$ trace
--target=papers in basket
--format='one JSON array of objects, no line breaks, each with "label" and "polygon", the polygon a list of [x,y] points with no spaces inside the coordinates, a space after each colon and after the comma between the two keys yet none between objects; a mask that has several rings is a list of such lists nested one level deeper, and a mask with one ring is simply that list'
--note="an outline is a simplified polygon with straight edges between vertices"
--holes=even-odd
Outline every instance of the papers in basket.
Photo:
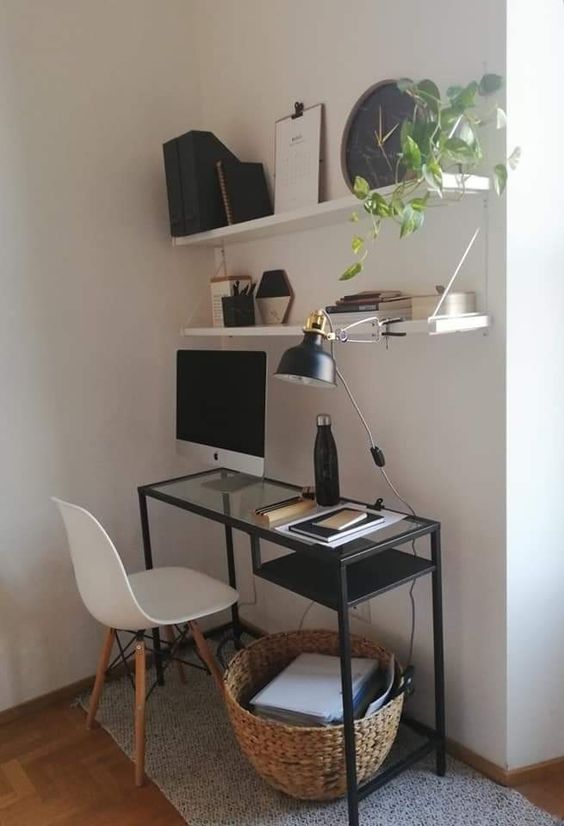
[{"label": "papers in basket", "polygon": [[[253,697],[251,705],[256,714],[288,724],[312,726],[328,725],[343,722],[340,657],[315,653],[302,653],[264,688]],[[353,657],[351,661],[352,672],[353,706],[357,715],[362,716],[367,704],[374,695],[374,682],[381,673],[378,668],[378,660]]]},{"label": "papers in basket", "polygon": [[[256,715],[288,725],[315,726],[326,726],[342,723],[343,715],[340,657],[314,653],[302,653],[252,698],[250,705]],[[352,657],[351,661],[352,677],[353,711],[356,719],[372,715],[388,702],[395,680],[395,662],[393,654],[386,666],[381,667],[377,659]]]}]

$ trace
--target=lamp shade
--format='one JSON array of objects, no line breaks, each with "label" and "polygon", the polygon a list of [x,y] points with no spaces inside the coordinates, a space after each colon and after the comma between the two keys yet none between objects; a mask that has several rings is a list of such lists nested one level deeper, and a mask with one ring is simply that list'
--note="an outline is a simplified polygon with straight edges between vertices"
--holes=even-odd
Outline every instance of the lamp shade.
[{"label": "lamp shade", "polygon": [[287,381],[323,387],[336,387],[336,369],[335,362],[331,354],[325,351],[323,347],[324,338],[321,333],[307,331],[304,335],[302,343],[285,351],[281,359],[275,375],[279,378]]}]

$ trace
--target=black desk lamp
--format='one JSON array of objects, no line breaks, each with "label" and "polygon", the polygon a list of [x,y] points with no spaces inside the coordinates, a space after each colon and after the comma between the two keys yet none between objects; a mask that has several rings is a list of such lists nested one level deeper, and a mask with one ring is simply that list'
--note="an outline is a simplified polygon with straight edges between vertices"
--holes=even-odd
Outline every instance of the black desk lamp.
[{"label": "black desk lamp", "polygon": [[[275,374],[280,379],[302,384],[328,388],[335,387],[339,378],[368,435],[371,443],[370,451],[376,465],[382,469],[385,464],[385,458],[381,449],[375,445],[370,429],[361,411],[337,365],[332,350],[332,343],[336,340],[345,341],[349,340],[347,331],[358,324],[370,321],[377,321],[380,329],[385,326],[377,319],[364,319],[353,323],[335,333],[330,319],[326,312],[320,309],[311,313],[305,321],[303,342],[285,351],[281,359]],[[331,353],[327,352],[323,346],[324,341],[331,341]],[[393,320],[386,320],[387,325]]]},{"label": "black desk lamp", "polygon": [[[395,332],[389,326],[402,321],[401,318],[380,319],[376,316],[365,317],[334,331],[330,316],[322,309],[310,313],[303,328],[304,336],[302,343],[285,351],[275,374],[279,378],[288,381],[321,387],[335,387],[338,376],[369,437],[371,445],[370,450],[376,465],[381,469],[386,480],[398,497],[403,502],[383,469],[385,462],[384,454],[375,444],[369,427],[361,411],[336,363],[333,352],[333,342],[358,342],[379,341],[388,336],[405,336],[404,332]],[[442,292],[431,318],[437,316],[480,231],[477,227],[446,287]],[[368,323],[378,327],[377,335],[369,339],[349,338],[349,330]],[[324,341],[329,341],[332,346],[329,354],[323,347]]]}]

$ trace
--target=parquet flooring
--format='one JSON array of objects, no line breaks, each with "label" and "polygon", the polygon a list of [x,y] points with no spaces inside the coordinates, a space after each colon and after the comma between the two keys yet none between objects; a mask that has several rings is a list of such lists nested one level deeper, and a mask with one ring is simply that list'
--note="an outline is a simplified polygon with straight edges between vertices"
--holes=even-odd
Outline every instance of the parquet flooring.
[{"label": "parquet flooring", "polygon": [[[141,789],[134,787],[132,764],[106,732],[99,728],[89,733],[85,728],[85,713],[77,708],[69,708],[66,702],[30,714],[25,717],[0,726],[0,826],[181,826],[185,822],[151,782]],[[523,785],[520,789],[533,803],[564,819],[564,767],[543,780]]]},{"label": "parquet flooring", "polygon": [[71,708],[65,703],[29,715],[24,718],[0,726],[0,826],[113,826],[182,826],[185,822],[151,782],[141,789],[134,787],[132,763],[120,750],[106,732],[99,728],[89,732],[85,729],[85,713],[77,708]]}]

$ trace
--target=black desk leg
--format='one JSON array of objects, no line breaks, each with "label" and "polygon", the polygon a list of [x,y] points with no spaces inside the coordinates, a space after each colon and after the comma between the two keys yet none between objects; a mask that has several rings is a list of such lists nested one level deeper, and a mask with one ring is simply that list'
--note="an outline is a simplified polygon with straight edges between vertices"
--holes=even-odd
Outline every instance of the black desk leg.
[{"label": "black desk leg", "polygon": [[443,623],[442,596],[441,554],[440,528],[431,534],[431,554],[435,569],[432,574],[433,618],[434,662],[435,694],[435,725],[438,738],[436,756],[436,771],[439,776],[444,776],[446,771],[446,734],[445,709],[444,658]]},{"label": "black desk leg", "polygon": [[[149,527],[146,495],[139,490],[139,501],[141,524],[145,564],[147,570],[153,569],[153,563]],[[152,632],[156,672],[158,685],[164,685],[164,677],[161,650],[160,632],[158,628],[154,628]]]},{"label": "black desk leg", "polygon": [[[233,537],[232,528],[225,524],[225,532],[228,572],[229,583],[231,587],[236,588],[236,575],[234,554]],[[242,630],[240,622],[238,606],[235,602],[231,608],[232,622],[235,648],[238,650],[242,648],[241,639]]]},{"label": "black desk leg", "polygon": [[352,685],[351,652],[348,611],[347,570],[345,566],[340,566],[340,588],[338,612],[339,630],[339,649],[340,653],[343,707],[344,737],[347,786],[348,820],[349,826],[358,826],[359,821],[358,812],[358,796],[356,770],[356,755]]}]

